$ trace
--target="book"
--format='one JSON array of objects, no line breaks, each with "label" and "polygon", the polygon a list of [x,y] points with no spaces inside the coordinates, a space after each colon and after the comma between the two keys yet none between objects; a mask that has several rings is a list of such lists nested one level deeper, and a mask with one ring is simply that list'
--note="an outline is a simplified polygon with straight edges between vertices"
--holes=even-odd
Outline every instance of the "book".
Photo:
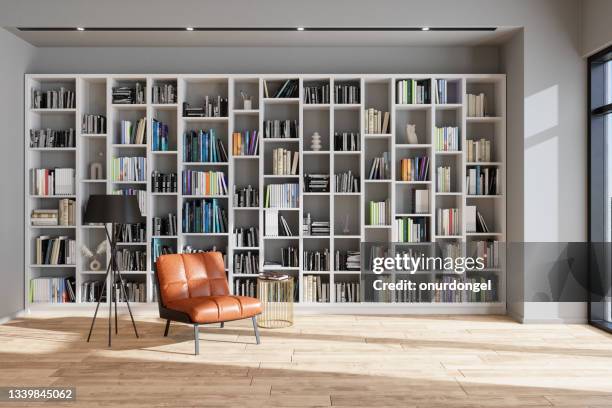
[{"label": "book", "polygon": [[476,224],[476,206],[470,205],[466,205],[465,208],[465,224],[466,232],[475,232],[477,231]]},{"label": "book", "polygon": [[390,220],[391,206],[388,199],[383,201],[370,201],[368,205],[368,225],[375,226],[381,226],[390,225]]},{"label": "book", "polygon": [[356,176],[350,171],[346,172],[335,174],[335,193],[358,193],[360,190],[360,179]]},{"label": "book", "polygon": [[107,121],[106,117],[102,115],[92,114],[84,114],[82,120],[81,130],[83,134],[102,134],[106,133],[107,129]]},{"label": "book", "polygon": [[422,214],[429,213],[429,190],[421,189],[415,189],[414,193],[415,213]]},{"label": "book", "polygon": [[435,145],[436,151],[460,151],[460,132],[458,127],[441,127],[443,128],[436,127],[434,136],[435,140]]},{"label": "book", "polygon": [[461,229],[461,225],[459,215],[461,211],[457,208],[438,208],[437,211],[436,234],[439,236],[456,236],[462,234]]},{"label": "book", "polygon": [[188,200],[183,203],[182,210],[182,233],[226,233],[228,230],[228,222],[226,210],[218,199],[208,199]]},{"label": "book", "polygon": [[404,158],[400,160],[400,173],[402,181],[428,181],[428,174],[429,156],[420,156],[418,157],[408,158]]},{"label": "book", "polygon": [[265,120],[264,123],[264,138],[297,138],[299,129],[297,120]]},{"label": "book", "polygon": [[38,277],[30,279],[28,290],[28,300],[32,303],[71,303],[76,301],[76,296],[75,277]]},{"label": "book", "polygon": [[430,80],[428,79],[417,80],[413,79],[396,80],[396,104],[427,104],[431,103],[430,86]]},{"label": "book", "polygon": [[120,86],[112,88],[112,104],[146,104],[145,94],[146,84],[139,82],[135,82],[133,86],[127,85]]},{"label": "book", "polygon": [[146,157],[116,157],[111,159],[111,181],[146,181]]},{"label": "book", "polygon": [[151,179],[151,191],[154,193],[177,193],[177,173],[161,173],[156,170],[152,172]]},{"label": "book", "polygon": [[32,195],[43,196],[75,195],[75,170],[70,168],[38,169],[36,168],[30,170],[30,192]]},{"label": "book", "polygon": [[177,102],[177,88],[176,83],[167,83],[163,84],[154,84],[151,89],[152,95],[152,104],[173,104]]},{"label": "book", "polygon": [[358,132],[334,132],[334,151],[354,151],[356,152],[361,150],[360,143],[360,136]]},{"label": "book", "polygon": [[45,129],[30,129],[30,148],[69,148],[76,147],[76,134],[74,129],[70,128],[70,129],[61,130]]},{"label": "book", "polygon": [[266,187],[264,204],[264,208],[299,208],[299,184],[295,183],[285,183],[283,184],[268,184]]},{"label": "book", "polygon": [[385,134],[389,133],[389,112],[383,112],[373,108],[366,109],[365,119],[364,132],[368,134]]},{"label": "book", "polygon": [[235,156],[254,156],[258,154],[258,141],[259,137],[257,130],[250,131],[246,130],[241,132],[234,132],[232,135],[233,142],[232,145],[232,154]]},{"label": "book", "polygon": [[61,87],[56,89],[52,89],[44,91],[33,88],[31,90],[31,108],[36,109],[74,109],[76,105],[75,91],[64,87]]},{"label": "book", "polygon": [[205,130],[202,129],[198,130],[190,130],[183,133],[183,162],[228,162],[227,152],[223,141],[216,133],[214,129]]},{"label": "book", "polygon": [[488,113],[486,97],[484,93],[472,94],[468,93],[467,96],[468,103],[467,116],[470,117],[484,117],[488,116]]},{"label": "book", "polygon": [[330,176],[325,174],[304,174],[304,192],[329,192],[330,180]]},{"label": "book", "polygon": [[371,163],[369,175],[368,179],[373,180],[388,180],[391,176],[390,165],[389,152],[384,152],[382,156],[374,158]]},{"label": "book", "polygon": [[334,103],[339,104],[360,104],[360,88],[359,81],[353,81],[351,82],[336,82],[334,86]]},{"label": "book", "polygon": [[182,173],[182,187],[183,195],[224,196],[228,194],[228,189],[225,174],[221,171],[200,171],[184,170]]},{"label": "book", "polygon": [[330,88],[329,84],[325,84],[321,85],[304,86],[303,90],[304,100],[304,104],[329,104],[330,102],[329,93],[330,95]]}]

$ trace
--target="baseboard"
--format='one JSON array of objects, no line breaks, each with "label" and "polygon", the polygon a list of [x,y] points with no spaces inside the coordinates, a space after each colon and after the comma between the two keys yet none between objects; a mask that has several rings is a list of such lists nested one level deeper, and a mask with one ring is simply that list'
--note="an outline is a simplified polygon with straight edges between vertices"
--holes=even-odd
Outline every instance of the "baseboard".
[{"label": "baseboard", "polygon": [[23,312],[23,310],[19,310],[19,311],[13,313],[7,316],[1,317],[0,318],[0,324],[4,324],[11,320],[12,320],[21,316]]},{"label": "baseboard", "polygon": [[519,322],[527,324],[585,324],[588,322],[587,311],[588,306],[587,302],[524,302],[524,312],[523,316],[517,316]]}]

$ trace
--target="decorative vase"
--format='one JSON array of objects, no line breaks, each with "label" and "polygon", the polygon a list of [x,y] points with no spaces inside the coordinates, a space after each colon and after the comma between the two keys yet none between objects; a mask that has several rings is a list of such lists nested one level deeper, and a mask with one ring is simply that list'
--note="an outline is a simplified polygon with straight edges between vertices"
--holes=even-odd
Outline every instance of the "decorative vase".
[{"label": "decorative vase", "polygon": [[321,143],[321,137],[319,133],[318,132],[314,132],[312,136],[311,149],[313,151],[320,151],[322,146]]}]

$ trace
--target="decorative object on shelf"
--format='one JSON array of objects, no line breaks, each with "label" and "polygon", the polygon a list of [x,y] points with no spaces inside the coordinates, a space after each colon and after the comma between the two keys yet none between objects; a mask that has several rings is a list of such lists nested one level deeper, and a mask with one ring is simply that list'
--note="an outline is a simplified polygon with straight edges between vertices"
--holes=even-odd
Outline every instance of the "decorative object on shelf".
[{"label": "decorative object on shelf", "polygon": [[406,131],[407,143],[410,144],[418,144],[418,138],[416,132],[416,125],[414,124],[407,124],[406,127]]},{"label": "decorative object on shelf", "polygon": [[243,100],[243,109],[246,110],[251,110],[252,108],[252,100],[251,98],[245,91],[241,90],[240,93]]},{"label": "decorative object on shelf", "polygon": [[[143,222],[143,218],[141,214],[136,196],[130,195],[100,195],[90,195],[83,219],[83,223],[103,223],[105,232],[110,245],[111,255],[104,281],[103,287],[101,292],[104,293],[108,280],[113,289],[117,287],[121,294],[127,305],[130,316],[136,337],[139,337],[127,295],[127,291],[124,280],[119,270],[117,260],[117,243],[115,237],[110,235],[106,223],[117,224],[134,224]],[[108,346],[111,347],[111,325],[112,307],[114,302],[115,308],[115,334],[118,334],[117,311],[117,306],[118,298],[116,291],[108,291],[116,294],[109,300],[108,333]],[[98,300],[89,333],[86,342],[90,341],[91,336],[101,301],[101,296]],[[119,284],[116,283],[118,278]]]},{"label": "decorative object on shelf", "polygon": [[81,252],[84,257],[91,259],[89,266],[90,271],[99,271],[101,267],[101,263],[97,257],[105,253],[107,248],[106,247],[106,240],[102,240],[97,246],[95,252],[94,252],[85,245],[83,244],[81,247]]},{"label": "decorative object on shelf", "polygon": [[[103,172],[103,168],[102,163],[98,162],[95,162],[90,164],[90,179],[93,180],[100,180],[104,178]],[[103,156],[103,154],[99,152],[98,156]]]},{"label": "decorative object on shelf", "polygon": [[350,231],[349,224],[349,214],[345,214],[345,218],[344,222],[343,233],[346,235],[348,235]]},{"label": "decorative object on shelf", "polygon": [[320,151],[322,146],[321,143],[321,137],[319,133],[315,131],[312,136],[311,146],[311,150],[314,151]]},{"label": "decorative object on shelf", "polygon": [[294,282],[292,277],[286,274],[280,273],[261,273],[257,279],[257,291],[258,297],[262,304],[263,312],[257,316],[257,326],[265,328],[285,328],[293,325]]}]

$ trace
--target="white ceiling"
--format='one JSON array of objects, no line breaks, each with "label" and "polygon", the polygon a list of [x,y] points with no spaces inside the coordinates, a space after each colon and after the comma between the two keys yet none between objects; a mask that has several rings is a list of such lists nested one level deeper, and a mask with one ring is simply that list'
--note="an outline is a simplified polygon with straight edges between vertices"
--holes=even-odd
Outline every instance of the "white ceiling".
[{"label": "white ceiling", "polygon": [[495,31],[430,31],[426,32],[416,31],[331,31],[327,32],[317,31],[180,31],[111,31],[20,31],[15,28],[6,28],[16,35],[35,46],[42,47],[78,47],[82,46],[135,47],[165,47],[169,46],[196,47],[217,46],[221,47],[256,46],[266,47],[281,46],[472,46],[501,44],[514,29],[508,28],[499,28]]}]

